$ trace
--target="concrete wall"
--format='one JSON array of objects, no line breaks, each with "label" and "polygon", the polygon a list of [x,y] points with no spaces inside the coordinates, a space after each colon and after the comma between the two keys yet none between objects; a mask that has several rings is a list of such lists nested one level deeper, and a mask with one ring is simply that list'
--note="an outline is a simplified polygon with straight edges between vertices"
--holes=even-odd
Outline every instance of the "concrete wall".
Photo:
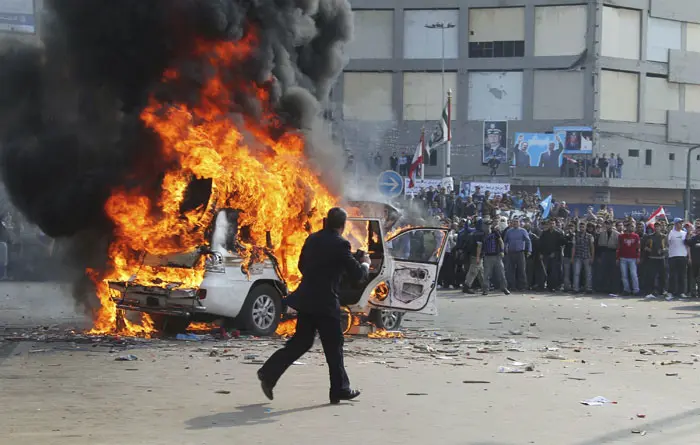
[{"label": "concrete wall", "polygon": [[391,58],[393,53],[393,11],[389,10],[358,10],[354,12],[354,29],[353,40],[349,43],[345,49],[347,56],[353,59],[382,59]]},{"label": "concrete wall", "polygon": [[[351,58],[346,72],[381,71],[391,76],[393,121],[362,127],[369,131],[386,132],[387,150],[413,149],[419,140],[421,128],[436,124],[444,98],[419,100],[420,91],[408,91],[403,73],[422,73],[427,86],[412,87],[426,92],[435,90],[435,74],[441,71],[442,61],[427,55],[426,41],[432,38],[417,26],[431,15],[424,10],[450,10],[439,14],[450,14],[456,25],[446,44],[446,84],[454,85],[453,141],[452,174],[471,176],[487,173],[480,160],[483,119],[510,119],[508,141],[512,144],[513,133],[550,131],[554,126],[575,125],[593,126],[596,132],[594,151],[621,153],[625,159],[626,178],[641,178],[663,187],[681,184],[685,174],[684,147],[667,142],[667,132],[675,141],[695,139],[692,116],[684,116],[686,112],[700,112],[700,85],[694,85],[700,65],[696,65],[694,52],[700,53],[700,20],[694,19],[700,10],[697,0],[603,0],[604,8],[593,2],[573,0],[350,0],[354,8],[393,11],[391,58]],[[469,58],[469,42],[520,39],[526,40],[524,57]],[[343,94],[347,92],[341,79],[334,95],[336,101],[344,104]],[[439,152],[438,166],[425,170],[428,176],[441,174],[442,156]],[[652,165],[645,165],[645,150],[652,150]],[[640,150],[639,158],[627,157],[630,150]],[[452,58],[452,44],[455,34],[457,57]],[[408,20],[409,15],[420,19]]]}]

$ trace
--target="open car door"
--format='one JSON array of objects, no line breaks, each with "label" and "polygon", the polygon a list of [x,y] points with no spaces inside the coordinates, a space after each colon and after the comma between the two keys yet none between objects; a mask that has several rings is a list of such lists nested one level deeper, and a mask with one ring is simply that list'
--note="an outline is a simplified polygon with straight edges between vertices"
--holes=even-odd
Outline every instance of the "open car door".
[{"label": "open car door", "polygon": [[435,303],[438,272],[443,260],[448,228],[429,228],[428,227],[406,229],[386,242],[387,246],[388,259],[392,264],[391,277],[388,283],[388,293],[376,293],[371,296],[369,302],[375,307],[387,310],[436,314],[437,310]]}]

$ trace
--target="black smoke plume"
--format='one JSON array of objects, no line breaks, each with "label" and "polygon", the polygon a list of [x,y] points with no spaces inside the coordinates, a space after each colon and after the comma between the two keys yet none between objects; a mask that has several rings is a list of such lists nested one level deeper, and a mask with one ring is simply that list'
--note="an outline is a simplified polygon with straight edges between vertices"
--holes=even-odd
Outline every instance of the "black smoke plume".
[{"label": "black smoke plume", "polygon": [[[0,41],[0,165],[3,181],[13,204],[32,222],[50,236],[89,241],[90,247],[76,249],[82,259],[104,249],[104,240],[112,231],[102,207],[114,187],[136,185],[157,194],[161,176],[168,166],[159,155],[160,139],[138,119],[152,95],[165,102],[174,101],[196,104],[200,88],[210,74],[206,57],[193,56],[199,42],[238,41],[252,31],[258,37],[252,57],[240,66],[230,67],[234,101],[229,112],[245,118],[255,118],[261,107],[258,99],[242,91],[238,95],[234,89],[243,81],[267,87],[281,120],[276,127],[279,133],[295,128],[309,133],[307,149],[312,160],[329,171],[338,167],[335,150],[314,143],[313,130],[319,127],[319,116],[334,81],[344,66],[343,46],[352,36],[352,11],[346,0],[45,0],[39,44]],[[162,85],[163,72],[174,67],[181,73],[178,81]]]}]

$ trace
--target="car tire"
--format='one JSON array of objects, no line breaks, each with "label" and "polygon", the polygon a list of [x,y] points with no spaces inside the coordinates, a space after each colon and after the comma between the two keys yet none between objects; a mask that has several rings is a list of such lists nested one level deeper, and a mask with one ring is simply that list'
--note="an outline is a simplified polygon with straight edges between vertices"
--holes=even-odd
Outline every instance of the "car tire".
[{"label": "car tire", "polygon": [[241,326],[247,331],[256,336],[271,336],[276,330],[280,321],[282,307],[281,296],[279,292],[274,286],[267,284],[261,284],[254,287],[249,293],[245,303],[238,318],[241,322]]},{"label": "car tire", "polygon": [[378,329],[385,329],[388,331],[392,331],[400,329],[404,313],[400,312],[372,309],[369,315],[369,319]]},{"label": "car tire", "polygon": [[188,317],[157,314],[152,314],[151,319],[153,320],[155,329],[167,335],[175,335],[185,332],[190,323],[190,319]]}]

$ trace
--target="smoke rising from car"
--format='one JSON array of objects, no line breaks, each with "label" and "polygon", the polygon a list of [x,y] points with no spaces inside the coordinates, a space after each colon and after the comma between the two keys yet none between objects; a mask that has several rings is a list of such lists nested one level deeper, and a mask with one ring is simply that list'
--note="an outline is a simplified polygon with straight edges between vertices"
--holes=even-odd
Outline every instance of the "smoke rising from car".
[{"label": "smoke rising from car", "polygon": [[[80,268],[101,266],[112,226],[102,207],[114,188],[138,186],[146,194],[157,196],[167,163],[160,155],[160,140],[139,118],[151,95],[164,103],[198,104],[200,89],[210,75],[206,58],[193,55],[198,42],[238,41],[252,28],[258,36],[253,58],[230,74],[232,89],[239,82],[266,84],[283,124],[276,134],[299,130],[307,135],[306,152],[332,190],[340,191],[342,175],[334,174],[342,164],[340,151],[323,133],[322,111],[327,104],[330,89],[346,62],[342,50],[352,33],[352,12],[348,0],[119,0],[45,0],[40,45],[5,39],[0,46],[0,169],[10,200],[25,217],[51,237],[70,238],[77,246],[67,250]],[[260,99],[240,90],[227,113],[235,120],[239,116],[256,117],[261,112]],[[160,83],[165,70],[174,68],[179,72],[178,82]]]}]

